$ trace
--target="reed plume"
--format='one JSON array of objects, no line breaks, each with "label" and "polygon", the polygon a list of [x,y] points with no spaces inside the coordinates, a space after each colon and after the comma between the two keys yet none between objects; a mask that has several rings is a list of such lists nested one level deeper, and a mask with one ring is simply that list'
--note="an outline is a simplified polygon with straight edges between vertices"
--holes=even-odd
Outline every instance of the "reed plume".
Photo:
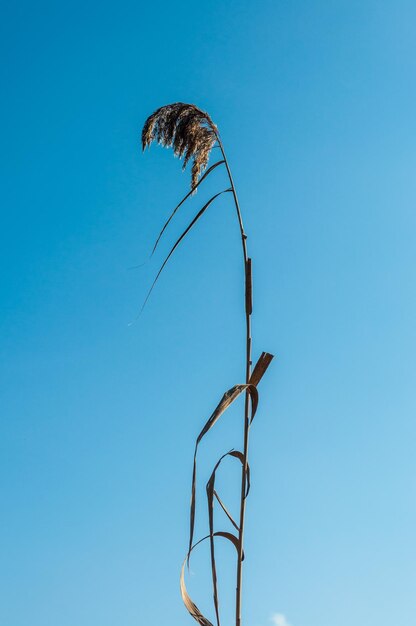
[{"label": "reed plume", "polygon": [[[215,539],[225,539],[233,544],[237,552],[236,575],[235,626],[241,626],[242,570],[244,555],[243,546],[246,500],[250,487],[250,470],[248,462],[249,433],[258,405],[258,385],[274,356],[266,352],[262,352],[253,370],[251,360],[252,348],[251,325],[252,303],[252,260],[248,257],[247,240],[236,190],[229,165],[217,127],[208,114],[192,104],[174,103],[158,108],[145,122],[142,133],[142,144],[143,150],[154,141],[166,147],[172,147],[175,155],[183,159],[183,169],[193,159],[191,189],[176,206],[160,231],[153,249],[153,253],[168,225],[180,207],[197,189],[202,182],[219,166],[225,166],[230,186],[211,197],[198,212],[174,244],[159,270],[145,300],[145,305],[163,269],[177,247],[213,202],[224,193],[232,193],[240,232],[244,265],[245,307],[245,382],[236,385],[225,393],[202,429],[196,440],[193,463],[190,516],[190,528],[188,550],[181,572],[180,583],[181,595],[188,612],[202,626],[213,626],[210,620],[205,617],[190,597],[185,584],[185,567],[194,549],[203,541],[209,540],[210,544],[213,599],[217,626],[220,626],[220,611],[215,554]],[[198,448],[203,439],[224,413],[240,396],[245,396],[243,428],[243,451],[232,450],[222,455],[215,465],[206,487],[209,523],[209,535],[193,544],[196,509],[197,461]],[[215,489],[215,477],[223,461],[230,458],[237,460],[241,466],[240,510],[238,518],[229,511]],[[215,530],[214,512],[216,502],[225,517],[224,521],[232,526],[233,532]],[[216,142],[223,158],[206,169],[211,151]]]},{"label": "reed plume", "polygon": [[195,188],[201,174],[205,169],[208,163],[210,153],[217,139],[217,130],[215,125],[208,114],[194,105],[179,102],[161,107],[154,112],[145,122],[142,133],[142,147],[144,151],[154,141],[165,147],[172,147],[175,155],[183,160],[183,169],[184,171],[192,158],[191,188]]}]

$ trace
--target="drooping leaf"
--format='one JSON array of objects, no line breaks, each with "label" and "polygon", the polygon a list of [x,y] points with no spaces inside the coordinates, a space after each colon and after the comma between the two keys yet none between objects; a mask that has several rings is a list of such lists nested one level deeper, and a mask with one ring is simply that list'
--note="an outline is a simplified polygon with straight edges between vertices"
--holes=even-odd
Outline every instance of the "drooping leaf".
[{"label": "drooping leaf", "polygon": [[215,199],[224,193],[230,192],[232,189],[226,189],[214,195],[202,208],[193,219],[188,226],[175,243],[168,254],[158,272],[149,290],[142,306],[141,310],[142,312],[163,270],[169,259],[179,244]]},{"label": "drooping leaf", "polygon": [[217,167],[225,162],[224,160],[220,160],[208,168],[204,174],[179,203],[174,209],[168,219],[165,223],[158,236],[155,243],[152,251],[151,256],[153,255],[164,232],[177,211],[183,204],[196,190],[206,177]]},{"label": "drooping leaf", "polygon": [[[238,532],[240,531],[238,527],[222,502],[215,490],[215,483],[216,473],[224,458],[231,456],[238,458],[243,466],[243,472],[244,470],[244,458],[243,454],[232,450],[220,457],[215,466],[208,481],[206,488],[209,520],[210,541],[211,568],[213,588],[213,598],[217,622],[217,626],[220,626],[219,602],[218,595],[216,564],[215,555],[214,532],[214,498],[215,496],[222,508]],[[236,538],[237,542],[236,548],[238,553],[238,538]]]},{"label": "drooping leaf", "polygon": [[[199,545],[212,537],[209,535],[200,540],[192,546],[185,559],[182,565],[180,577],[180,590],[183,601],[190,615],[202,626],[213,626],[212,622],[203,615],[188,593],[185,582],[185,571],[190,552],[191,552]],[[219,531],[213,534],[214,537],[221,537],[231,542],[235,547],[238,553],[239,542],[237,537],[231,533],[227,532]]]},{"label": "drooping leaf", "polygon": [[258,403],[258,393],[256,387],[250,384],[241,384],[233,387],[224,394],[221,400],[201,431],[196,441],[194,455],[192,481],[190,515],[190,528],[189,555],[193,540],[195,519],[196,495],[197,457],[198,447],[202,439],[206,434],[214,425],[228,407],[239,397],[241,393],[245,392],[249,393],[251,400],[251,419],[253,419],[257,409]]}]

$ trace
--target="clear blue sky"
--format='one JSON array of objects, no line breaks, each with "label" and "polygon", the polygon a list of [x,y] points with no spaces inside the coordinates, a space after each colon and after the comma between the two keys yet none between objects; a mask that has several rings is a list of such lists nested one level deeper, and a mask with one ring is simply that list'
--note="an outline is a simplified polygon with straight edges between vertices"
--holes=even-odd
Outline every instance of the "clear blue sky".
[{"label": "clear blue sky", "polygon": [[[173,223],[156,259],[136,270],[127,269],[145,260],[163,220],[188,187],[189,179],[170,152],[155,147],[142,156],[138,138],[143,120],[158,106],[178,100],[193,102],[209,111],[221,130],[240,195],[254,263],[254,353],[267,350],[278,355],[260,387],[260,408],[252,433],[253,488],[248,505],[244,612],[246,626],[271,626],[272,614],[282,614],[291,626],[410,626],[415,623],[416,541],[415,369],[416,155],[416,8],[413,0],[308,2],[228,0],[207,2],[8,2],[1,20],[2,227],[1,231],[0,498],[0,623],[5,626],[145,626],[192,624],[178,594],[178,571],[186,549],[193,441],[222,392],[243,379],[243,326],[240,245],[234,211],[227,195],[214,204],[172,259],[141,318],[131,326],[164,253],[209,194],[226,183],[218,170]],[[202,479],[219,453],[240,445],[241,404],[209,436],[202,450]],[[203,547],[193,563],[190,587],[201,608],[211,610],[207,552]],[[225,616],[231,616],[233,551],[227,548],[220,555]],[[235,507],[235,468],[221,477],[221,490]]]}]

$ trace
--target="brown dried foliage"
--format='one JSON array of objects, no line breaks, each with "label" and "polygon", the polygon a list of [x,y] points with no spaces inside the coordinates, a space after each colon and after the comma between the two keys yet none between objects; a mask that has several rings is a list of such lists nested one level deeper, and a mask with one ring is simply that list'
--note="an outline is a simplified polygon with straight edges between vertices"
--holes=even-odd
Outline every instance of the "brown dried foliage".
[{"label": "brown dried foliage", "polygon": [[[273,356],[266,352],[262,353],[253,370],[251,370],[251,332],[250,319],[252,312],[252,281],[251,260],[248,256],[245,233],[235,187],[221,140],[216,127],[209,115],[192,104],[175,103],[157,109],[146,121],[142,133],[142,144],[143,150],[154,141],[166,147],[172,147],[175,155],[183,159],[183,169],[193,159],[191,189],[177,205],[165,223],[154,245],[153,253],[170,222],[183,203],[189,198],[208,175],[223,163],[227,171],[230,187],[217,193],[209,199],[195,216],[173,246],[164,261],[147,295],[144,306],[163,269],[177,247],[212,203],[224,193],[232,192],[237,213],[242,243],[245,273],[246,359],[246,383],[236,385],[225,393],[198,436],[195,447],[192,478],[188,553],[181,569],[180,585],[182,598],[189,613],[201,626],[213,626],[212,622],[204,616],[188,594],[185,582],[185,568],[195,548],[208,539],[210,544],[213,599],[217,626],[221,626],[215,547],[215,539],[220,538],[227,540],[233,544],[237,552],[236,619],[236,626],[241,626],[241,605],[243,546],[245,503],[250,487],[250,470],[248,462],[248,434],[257,409],[258,399],[257,386],[268,368]],[[241,395],[246,395],[244,415],[244,451],[232,450],[221,456],[214,468],[206,487],[209,523],[209,535],[194,543],[197,485],[197,457],[199,444],[228,408]],[[239,519],[233,517],[221,499],[215,487],[216,474],[225,457],[233,457],[241,463],[241,490]],[[215,530],[214,512],[218,504],[227,522],[231,524],[237,533]],[[211,151],[216,141],[223,157],[205,171]]]},{"label": "brown dried foliage", "polygon": [[201,174],[207,166],[211,150],[217,140],[217,128],[208,114],[192,104],[178,102],[161,107],[148,117],[144,125],[142,133],[142,147],[144,151],[154,141],[165,147],[172,147],[175,155],[183,160],[183,170],[192,158],[192,167],[191,188],[195,187]]}]

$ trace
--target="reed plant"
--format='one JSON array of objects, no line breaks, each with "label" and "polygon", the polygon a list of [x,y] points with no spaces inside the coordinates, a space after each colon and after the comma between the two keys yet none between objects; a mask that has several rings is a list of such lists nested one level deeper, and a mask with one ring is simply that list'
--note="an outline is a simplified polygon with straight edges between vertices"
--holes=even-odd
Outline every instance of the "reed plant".
[{"label": "reed plant", "polygon": [[[178,102],[160,107],[146,120],[142,132],[142,145],[143,151],[154,142],[173,149],[175,155],[183,160],[183,170],[191,163],[191,183],[189,191],[174,209],[160,231],[153,248],[154,253],[168,225],[178,210],[189,197],[196,193],[199,187],[216,168],[224,167],[227,175],[229,186],[213,195],[201,208],[174,244],[161,266],[144,301],[145,305],[163,269],[177,247],[213,202],[223,194],[230,194],[234,205],[241,239],[243,265],[245,333],[245,382],[234,386],[225,393],[200,432],[196,440],[193,461],[190,514],[189,540],[187,554],[181,569],[180,586],[183,601],[190,615],[202,626],[213,626],[212,622],[203,615],[188,593],[185,582],[185,571],[193,551],[202,541],[209,541],[210,547],[214,613],[217,626],[221,626],[215,547],[217,538],[230,541],[236,549],[236,571],[235,626],[241,626],[242,592],[242,578],[244,554],[244,539],[246,500],[250,489],[249,444],[250,429],[258,406],[258,385],[274,356],[264,351],[252,368],[252,344],[251,327],[252,305],[252,261],[248,254],[247,238],[236,189],[218,128],[207,113],[192,104]],[[199,445],[204,437],[231,404],[242,394],[244,398],[243,437],[243,449],[226,452],[215,464],[206,486],[208,509],[209,535],[194,543],[197,483],[197,459]],[[215,487],[216,475],[223,461],[227,457],[236,460],[241,466],[240,508],[237,519],[233,517],[220,497]],[[233,532],[216,530],[214,512],[219,507],[232,526]],[[219,148],[220,158],[208,168],[210,155],[214,147]]]}]

